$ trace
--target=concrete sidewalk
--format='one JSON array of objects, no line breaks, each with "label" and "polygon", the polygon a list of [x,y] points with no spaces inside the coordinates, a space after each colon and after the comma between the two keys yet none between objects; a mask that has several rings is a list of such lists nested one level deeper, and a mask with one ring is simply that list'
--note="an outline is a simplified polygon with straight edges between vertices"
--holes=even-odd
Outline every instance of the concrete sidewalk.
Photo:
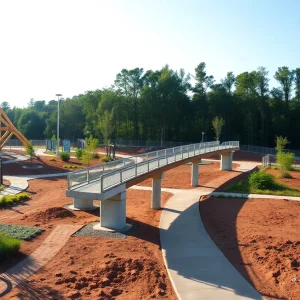
[{"label": "concrete sidewalk", "polygon": [[[199,209],[199,196],[212,193],[212,189],[200,188],[192,190],[180,190],[171,197],[162,211],[160,223],[160,235],[162,252],[168,273],[174,288],[179,299],[187,300],[204,299],[202,300],[214,299],[264,299],[244,278],[231,264],[211,239],[205,229],[200,216]],[[240,172],[249,171],[257,165],[252,163],[242,164],[240,163]]]},{"label": "concrete sidewalk", "polygon": [[191,190],[177,193],[168,201],[162,212],[160,224],[160,235],[162,252],[169,275],[179,299],[189,300],[200,299],[231,299],[263,299],[260,295],[231,264],[216,246],[209,236],[205,229],[199,214],[199,196],[210,192],[201,192]]}]

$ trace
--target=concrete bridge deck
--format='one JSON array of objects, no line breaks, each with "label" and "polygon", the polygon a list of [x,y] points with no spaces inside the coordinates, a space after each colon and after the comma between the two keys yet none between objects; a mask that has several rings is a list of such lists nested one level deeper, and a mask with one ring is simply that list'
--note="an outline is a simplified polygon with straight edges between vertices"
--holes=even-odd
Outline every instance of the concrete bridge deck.
[{"label": "concrete bridge deck", "polygon": [[199,143],[156,151],[123,159],[74,172],[68,173],[68,188],[65,195],[73,198],[73,204],[71,208],[76,209],[89,210],[94,209],[93,200],[101,200],[100,217],[100,225],[94,228],[99,229],[121,230],[126,227],[126,189],[148,178],[152,178],[152,201],[151,205],[153,209],[161,209],[161,180],[163,177],[163,172],[188,162],[192,162],[191,171],[191,186],[198,186],[199,167],[199,163],[204,154],[213,153],[221,154],[221,170],[232,170],[232,152],[240,149],[238,140],[223,143],[215,142]]}]

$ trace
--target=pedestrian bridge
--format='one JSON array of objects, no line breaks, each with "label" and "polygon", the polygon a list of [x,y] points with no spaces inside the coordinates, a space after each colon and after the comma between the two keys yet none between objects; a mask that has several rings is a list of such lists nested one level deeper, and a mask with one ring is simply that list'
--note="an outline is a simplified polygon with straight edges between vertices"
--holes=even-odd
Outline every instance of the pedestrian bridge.
[{"label": "pedestrian bridge", "polygon": [[225,142],[221,144],[217,141],[187,145],[151,152],[99,165],[68,173],[68,186],[66,195],[73,198],[73,202],[72,209],[85,210],[89,210],[94,209],[93,200],[100,200],[100,223],[93,228],[98,229],[102,229],[121,230],[126,227],[126,189],[148,178],[153,178],[152,195],[152,209],[160,209],[161,205],[161,180],[163,177],[163,172],[188,162],[192,162],[191,171],[191,185],[198,186],[199,166],[200,159],[204,154],[213,153],[221,154],[220,170],[232,170],[232,154],[235,150],[239,150],[239,142],[235,141]]}]

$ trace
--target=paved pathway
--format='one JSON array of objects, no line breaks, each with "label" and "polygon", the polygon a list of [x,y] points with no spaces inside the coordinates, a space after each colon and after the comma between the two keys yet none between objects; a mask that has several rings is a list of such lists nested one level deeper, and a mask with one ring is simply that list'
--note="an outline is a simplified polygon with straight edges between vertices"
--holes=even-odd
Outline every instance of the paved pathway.
[{"label": "paved pathway", "polygon": [[[168,201],[162,211],[160,223],[160,236],[162,252],[166,267],[170,278],[177,295],[180,300],[211,299],[264,299],[244,278],[231,264],[211,239],[204,227],[199,212],[199,196],[209,194],[215,189],[211,188],[200,187],[190,190],[161,189],[175,194]],[[240,165],[240,171],[245,172],[250,170],[256,166],[256,163],[247,163],[238,162]],[[134,186],[133,189],[142,189],[147,190],[152,188],[146,187]],[[208,186],[215,186],[209,183]]]},{"label": "paved pathway", "polygon": [[43,242],[40,247],[36,250],[29,256],[6,272],[0,275],[0,297],[6,294],[13,288],[22,283],[26,278],[30,276],[36,272],[56,255],[66,243],[72,234],[74,233],[82,227],[81,225],[64,225],[58,225],[51,233]]}]

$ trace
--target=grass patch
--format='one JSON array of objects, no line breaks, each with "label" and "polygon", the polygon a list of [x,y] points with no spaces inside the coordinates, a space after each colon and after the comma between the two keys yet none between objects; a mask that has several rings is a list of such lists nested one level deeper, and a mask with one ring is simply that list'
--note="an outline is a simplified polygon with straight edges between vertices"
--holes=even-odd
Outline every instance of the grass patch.
[{"label": "grass patch", "polygon": [[281,183],[275,181],[272,185],[265,189],[259,189],[250,184],[249,179],[250,178],[243,178],[245,179],[238,180],[233,183],[224,190],[227,192],[243,193],[252,194],[261,194],[272,195],[287,196],[291,196],[300,197],[300,190],[295,188],[291,188]]},{"label": "grass patch", "polygon": [[0,224],[0,235],[7,237],[15,238],[23,240],[29,240],[31,239],[42,232],[43,230],[39,228],[33,227],[21,226],[4,224]]},{"label": "grass patch", "polygon": [[8,237],[1,235],[0,236],[0,260],[7,257],[11,256],[18,252],[20,248],[21,242],[19,239],[15,238]]},{"label": "grass patch", "polygon": [[21,201],[25,201],[30,199],[30,196],[26,193],[19,193],[21,194],[13,195],[6,195],[1,198],[0,199],[0,207],[3,207],[8,205],[12,205]]}]

